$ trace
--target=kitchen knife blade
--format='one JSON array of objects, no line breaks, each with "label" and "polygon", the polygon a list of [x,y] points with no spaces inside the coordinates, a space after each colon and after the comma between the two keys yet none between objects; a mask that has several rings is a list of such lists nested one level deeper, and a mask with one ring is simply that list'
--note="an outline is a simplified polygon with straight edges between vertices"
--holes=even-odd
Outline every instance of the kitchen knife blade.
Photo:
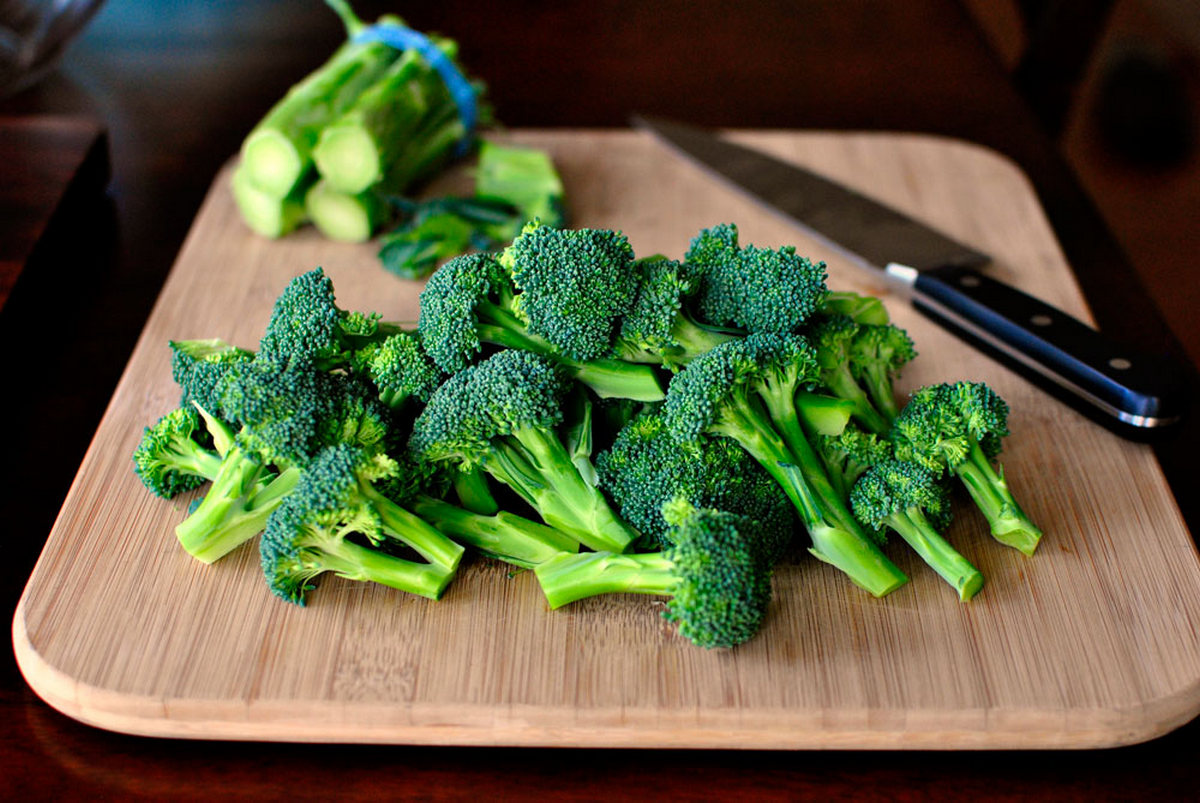
[{"label": "kitchen knife blade", "polygon": [[638,115],[633,124],[652,133],[690,160],[780,213],[858,265],[869,269],[909,296],[916,309],[974,345],[979,346],[1063,400],[1121,434],[1144,433],[1175,423],[1184,411],[1181,371],[1167,360],[1114,341],[1066,313],[978,271],[990,257],[860,193],[803,168],[686,124]]}]

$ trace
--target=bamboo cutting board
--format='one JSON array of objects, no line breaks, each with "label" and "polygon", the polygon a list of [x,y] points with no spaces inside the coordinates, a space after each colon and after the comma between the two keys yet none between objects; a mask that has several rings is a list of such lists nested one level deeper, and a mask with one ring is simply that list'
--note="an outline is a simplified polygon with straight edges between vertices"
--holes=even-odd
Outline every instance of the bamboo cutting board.
[{"label": "bamboo cutting board", "polygon": [[[781,568],[762,635],[733,651],[703,651],[680,638],[658,617],[663,603],[647,596],[594,599],[550,613],[532,576],[479,560],[466,567],[440,603],[327,576],[303,610],[272,598],[259,575],[256,548],[245,547],[211,567],[188,558],[172,535],[191,497],[165,502],[142,490],[129,461],[143,427],[177,404],[166,340],[217,336],[253,348],[266,322],[273,299],[291,277],[321,264],[333,278],[343,308],[380,311],[386,319],[416,320],[418,286],[383,273],[370,247],[330,244],[308,230],[274,243],[249,234],[236,215],[225,170],[214,183],[91,445],[16,612],[13,631],[17,661],[33,689],[61,712],[105,729],[160,736],[309,741],[596,746],[772,748],[1007,748],[1108,746],[1153,738],[1200,712],[1200,561],[1151,451],[1100,429],[891,299],[888,309],[916,340],[921,354],[900,379],[901,391],[936,380],[971,379],[990,382],[1014,408],[1004,463],[1018,498],[1047,534],[1033,559],[993,542],[966,501],[949,536],[988,578],[983,592],[967,605],[895,541],[890,550],[913,581],[882,601],[868,597],[824,564],[799,558]],[[997,256],[994,274],[1086,320],[1089,314],[1027,180],[1012,163],[964,142],[902,135],[740,132],[737,139],[831,174]],[[575,225],[623,229],[639,254],[681,255],[698,229],[723,221],[738,223],[744,244],[784,245],[828,261],[831,287],[879,292],[839,257],[635,132],[528,132],[513,137],[551,150],[565,178]]]}]

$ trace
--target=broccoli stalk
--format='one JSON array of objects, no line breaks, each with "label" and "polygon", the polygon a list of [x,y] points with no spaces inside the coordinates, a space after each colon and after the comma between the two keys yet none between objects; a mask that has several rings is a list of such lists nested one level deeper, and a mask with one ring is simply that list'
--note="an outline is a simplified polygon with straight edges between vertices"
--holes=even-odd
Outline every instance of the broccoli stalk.
[{"label": "broccoli stalk", "polygon": [[861,387],[865,389],[875,407],[890,424],[897,417],[899,410],[893,386],[893,379],[903,366],[916,356],[914,343],[905,331],[892,324],[881,325],[861,324],[852,343],[849,358],[850,370]]},{"label": "broccoli stalk", "polygon": [[467,469],[479,466],[497,480],[511,488],[537,511],[545,523],[594,549],[624,551],[637,534],[615,514],[600,491],[582,476],[576,461],[580,457],[569,450],[556,429],[563,423],[563,403],[568,387],[555,365],[545,358],[526,351],[505,350],[454,375],[439,387],[414,423],[409,447],[418,458],[436,463],[447,463]]},{"label": "broccoli stalk", "polygon": [[988,522],[993,538],[1028,555],[1033,555],[1043,533],[1028,517],[1014,498],[1002,470],[993,466],[992,461],[1000,452],[1003,438],[1007,436],[1008,405],[986,384],[966,381],[925,387],[915,392],[894,423],[892,436],[896,458],[916,462],[937,473],[950,472],[961,481]]},{"label": "broccoli stalk", "polygon": [[951,521],[951,508],[947,490],[930,471],[915,463],[893,460],[886,460],[871,467],[852,488],[851,505],[856,516],[867,525],[876,528],[889,528],[900,534],[919,556],[959,593],[960,601],[970,600],[983,586],[983,575],[941,535]]},{"label": "broccoli stalk", "polygon": [[835,315],[822,319],[810,328],[807,334],[815,349],[820,372],[820,385],[835,396],[852,403],[854,419],[870,432],[881,434],[886,433],[890,427],[890,419],[876,408],[866,390],[860,384],[851,364],[853,345],[859,334],[860,326],[847,316]]},{"label": "broccoli stalk", "polygon": [[[272,591],[287,601],[303,605],[314,577],[327,571],[352,580],[375,582],[432,599],[439,599],[457,571],[465,549],[418,516],[395,503],[374,487],[373,483],[394,477],[399,470],[397,462],[385,455],[342,444],[323,450],[306,468],[299,484],[271,516],[259,546],[263,572]],[[393,555],[387,545],[409,547],[421,556],[425,563]],[[354,540],[355,533],[364,543]]]},{"label": "broccoli stalk", "polygon": [[513,513],[501,510],[491,515],[483,515],[429,496],[420,495],[409,503],[412,512],[448,536],[489,556],[525,568],[530,568],[565,553],[578,553],[580,545],[578,541],[552,528],[529,520]]},{"label": "broccoli stalk", "polygon": [[550,607],[556,609],[577,600],[606,593],[639,593],[671,597],[663,618],[676,624],[680,634],[702,647],[733,647],[752,638],[761,627],[771,595],[770,566],[750,532],[754,525],[746,518],[714,510],[698,510],[684,501],[667,503],[664,514],[672,527],[671,547],[661,552],[629,554],[597,552],[557,556],[533,569]]},{"label": "broccoli stalk", "polygon": [[803,338],[792,335],[755,334],[717,347],[693,361],[671,380],[663,414],[674,439],[695,446],[704,436],[724,436],[737,442],[779,483],[795,507],[812,540],[811,553],[847,574],[850,579],[876,596],[883,596],[908,580],[861,529],[830,484],[820,460],[805,437],[795,405],[797,390],[815,381],[818,366],[811,347]]}]

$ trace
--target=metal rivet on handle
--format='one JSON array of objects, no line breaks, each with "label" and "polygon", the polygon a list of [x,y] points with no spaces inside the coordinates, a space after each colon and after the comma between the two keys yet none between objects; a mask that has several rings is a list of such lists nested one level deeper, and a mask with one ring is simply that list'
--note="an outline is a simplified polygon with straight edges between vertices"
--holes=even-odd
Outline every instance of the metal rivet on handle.
[{"label": "metal rivet on handle", "polygon": [[968,274],[959,278],[960,284],[966,287],[977,287],[981,284],[979,277]]},{"label": "metal rivet on handle", "polygon": [[1053,323],[1053,319],[1049,315],[1043,314],[1036,314],[1030,318],[1030,322],[1035,326],[1044,327],[1051,325]]},{"label": "metal rivet on handle", "polygon": [[1132,362],[1126,358],[1116,357],[1118,358],[1113,358],[1108,361],[1108,365],[1112,368],[1118,370],[1127,370],[1132,367]]}]

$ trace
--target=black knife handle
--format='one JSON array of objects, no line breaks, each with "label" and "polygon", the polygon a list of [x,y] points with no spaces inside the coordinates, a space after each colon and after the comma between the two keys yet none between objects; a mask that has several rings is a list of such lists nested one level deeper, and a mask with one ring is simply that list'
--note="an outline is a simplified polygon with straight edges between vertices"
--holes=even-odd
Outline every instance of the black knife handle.
[{"label": "black knife handle", "polygon": [[991,351],[1020,372],[1094,417],[1096,412],[1124,426],[1147,430],[1160,428],[1179,420],[1185,407],[1181,379],[1182,371],[1162,357],[1141,353],[1116,342],[1060,310],[970,268],[946,267],[919,272],[913,283],[913,305],[924,314]]}]

